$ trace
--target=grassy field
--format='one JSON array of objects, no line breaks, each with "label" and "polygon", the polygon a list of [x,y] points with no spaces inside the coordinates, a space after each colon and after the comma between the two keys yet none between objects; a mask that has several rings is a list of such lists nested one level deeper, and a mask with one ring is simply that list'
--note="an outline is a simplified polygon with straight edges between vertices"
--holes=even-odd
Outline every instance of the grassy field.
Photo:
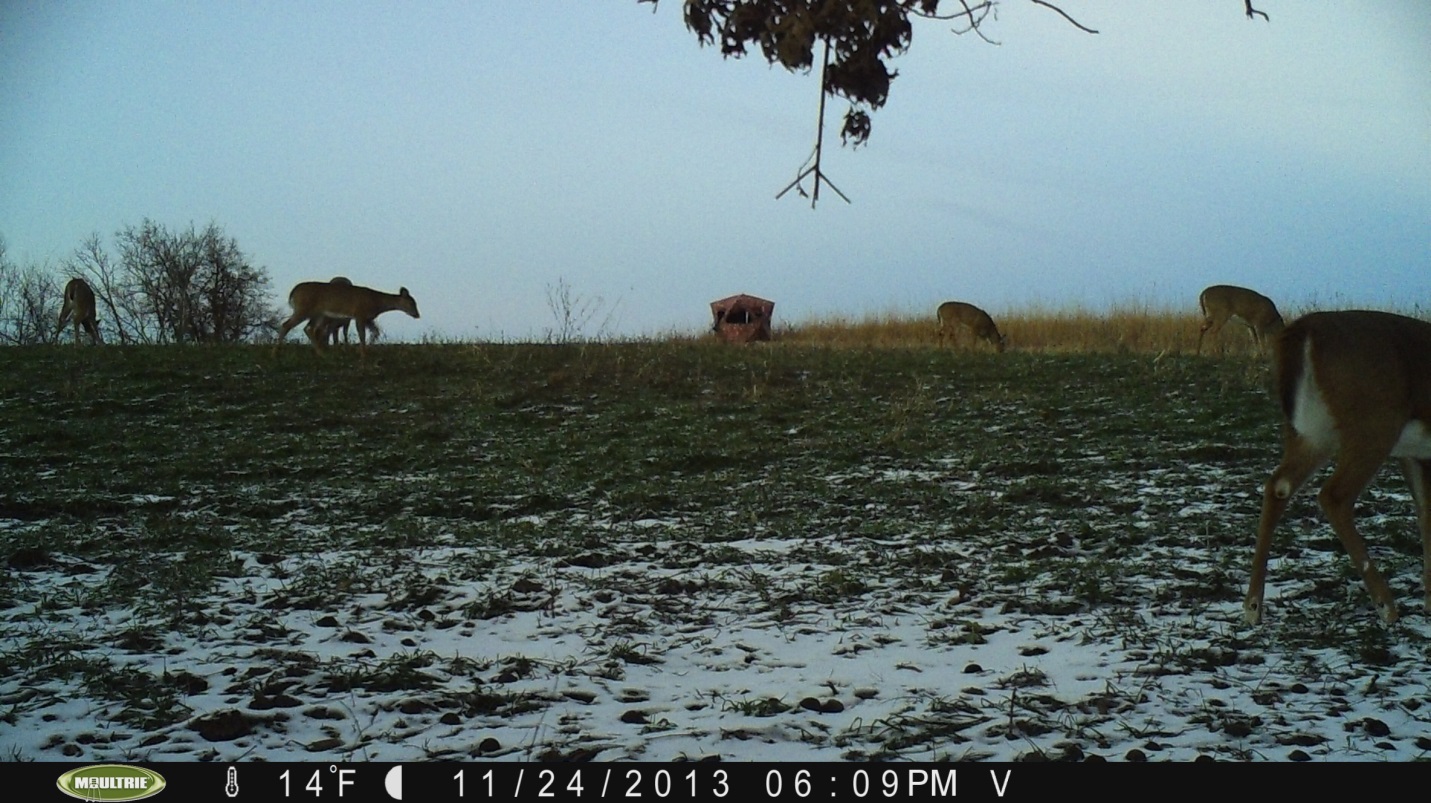
[{"label": "grassy field", "polygon": [[[1144,353],[1149,355],[1195,353],[1202,315],[1145,304],[1124,304],[1107,311],[1031,306],[1008,312],[991,311],[1001,334],[1006,335],[1009,349],[1045,353]],[[927,318],[898,312],[855,319],[832,317],[800,322],[780,333],[783,341],[796,343],[853,346],[917,347],[937,344],[936,327],[932,311]],[[1234,321],[1215,339],[1209,339],[1204,347],[1212,354],[1249,355],[1255,351],[1247,328]],[[956,341],[959,349],[988,348],[987,344],[974,344],[967,333],[960,332]]]},{"label": "grassy field", "polygon": [[[666,682],[719,632],[758,622],[785,638],[767,649],[747,638],[724,649],[777,674],[780,646],[842,633],[832,655],[902,646],[891,674],[920,662],[923,686],[819,671],[847,705],[870,702],[863,717],[786,737],[727,721],[706,731],[682,720],[701,711],[755,721],[795,709],[811,689],[768,692],[748,684],[657,713],[649,699],[629,729],[652,741],[665,725],[689,738],[683,753],[758,750],[748,739],[806,743],[826,758],[1129,755],[1191,731],[1206,736],[1181,754],[1284,758],[1292,751],[1345,756],[1340,738],[1284,739],[1316,729],[1278,717],[1300,684],[1325,722],[1371,677],[1403,758],[1431,748],[1426,711],[1405,701],[1427,692],[1426,618],[1417,612],[1419,549],[1405,488],[1386,478],[1363,500],[1363,530],[1409,614],[1397,628],[1384,628],[1308,493],[1294,503],[1277,544],[1265,626],[1253,630],[1238,623],[1262,481],[1278,461],[1277,421],[1260,360],[1189,356],[1194,319],[1173,347],[1018,350],[1039,331],[1030,320],[1008,325],[1015,348],[1003,355],[875,340],[834,348],[811,327],[771,344],[735,348],[704,341],[557,345],[386,345],[364,362],[341,348],[321,358],[305,347],[12,348],[0,350],[0,549],[10,566],[0,582],[0,744],[13,759],[218,758],[301,755],[384,757],[395,744],[428,756],[566,757],[605,744],[603,758],[667,756],[658,747],[591,735],[563,705],[642,701],[610,685]],[[1048,688],[1052,645],[1104,656],[1102,667],[1079,675],[1100,691]],[[938,689],[930,665],[990,663],[1001,635],[1020,650],[1013,662]],[[316,725],[312,736],[267,713],[276,699]],[[527,642],[538,638],[581,637],[568,658]],[[500,628],[530,619],[532,628],[495,645]],[[1243,348],[1246,330],[1230,326],[1222,339]],[[362,726],[383,711],[402,723]]]}]

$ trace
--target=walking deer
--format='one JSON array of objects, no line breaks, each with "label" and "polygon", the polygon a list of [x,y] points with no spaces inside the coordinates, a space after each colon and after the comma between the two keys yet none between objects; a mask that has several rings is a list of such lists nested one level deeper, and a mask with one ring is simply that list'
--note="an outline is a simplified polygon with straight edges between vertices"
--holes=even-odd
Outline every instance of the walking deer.
[{"label": "walking deer", "polygon": [[1431,324],[1382,311],[1315,312],[1298,319],[1274,339],[1276,393],[1283,413],[1284,453],[1280,464],[1266,483],[1244,613],[1249,624],[1261,621],[1268,558],[1274,531],[1292,496],[1315,471],[1334,459],[1335,469],[1318,494],[1320,506],[1361,577],[1382,619],[1390,624],[1399,617],[1393,594],[1372,560],[1354,522],[1354,504],[1388,458],[1397,458],[1414,497],[1423,550],[1422,583],[1428,612],[1431,607],[1431,437]]},{"label": "walking deer", "polygon": [[328,282],[304,282],[295,286],[290,293],[289,302],[295,312],[280,325],[275,347],[275,352],[290,330],[306,320],[312,325],[304,329],[317,351],[322,352],[327,338],[326,319],[351,319],[356,322],[362,355],[366,357],[369,331],[378,331],[374,321],[383,312],[398,310],[417,320],[420,316],[415,300],[404,286],[396,295],[361,286]]}]

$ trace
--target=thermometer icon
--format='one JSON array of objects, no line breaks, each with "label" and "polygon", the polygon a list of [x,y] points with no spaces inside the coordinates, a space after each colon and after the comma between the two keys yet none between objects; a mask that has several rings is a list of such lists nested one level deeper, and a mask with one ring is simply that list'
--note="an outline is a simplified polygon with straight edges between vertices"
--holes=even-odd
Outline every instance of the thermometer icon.
[{"label": "thermometer icon", "polygon": [[233,798],[237,797],[239,789],[237,779],[237,772],[236,767],[230,766],[227,770],[226,777],[225,792],[229,798]]}]

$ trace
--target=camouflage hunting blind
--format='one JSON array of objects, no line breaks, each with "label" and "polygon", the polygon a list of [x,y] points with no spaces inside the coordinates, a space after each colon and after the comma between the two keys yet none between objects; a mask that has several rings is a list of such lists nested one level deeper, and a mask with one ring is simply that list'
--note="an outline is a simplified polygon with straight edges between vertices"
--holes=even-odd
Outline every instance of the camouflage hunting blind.
[{"label": "camouflage hunting blind", "polygon": [[744,343],[756,341],[767,341],[771,339],[771,321],[773,314],[774,302],[744,294],[739,294],[710,303],[714,322],[711,328],[718,338],[731,343]]}]

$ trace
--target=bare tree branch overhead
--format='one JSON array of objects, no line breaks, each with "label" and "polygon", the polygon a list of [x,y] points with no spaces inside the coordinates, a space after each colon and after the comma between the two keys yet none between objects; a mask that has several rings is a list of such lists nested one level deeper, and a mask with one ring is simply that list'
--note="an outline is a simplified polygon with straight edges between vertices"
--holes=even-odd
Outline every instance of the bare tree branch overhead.
[{"label": "bare tree branch overhead", "polygon": [[[684,0],[684,21],[702,45],[718,45],[724,57],[742,58],[754,47],[770,64],[779,64],[791,72],[808,72],[814,67],[818,44],[821,58],[819,124],[814,151],[796,177],[777,197],[794,188],[814,203],[818,200],[820,184],[829,182],[822,171],[825,96],[840,97],[849,102],[841,128],[842,143],[856,147],[866,143],[872,131],[871,113],[886,104],[896,72],[887,63],[906,52],[912,43],[914,19],[960,22],[953,34],[974,33],[989,44],[996,44],[982,29],[998,1],[942,0]],[[1029,0],[1032,4],[1053,11],[1079,31],[1095,35],[1099,31],[1079,21],[1061,7],[1047,0]],[[1244,0],[1247,17],[1270,20],[1267,14],[1252,7],[1252,0]],[[807,192],[801,182],[813,177],[813,192]],[[660,0],[639,0],[656,6]]]},{"label": "bare tree branch overhead", "polygon": [[1067,21],[1074,26],[1085,32],[1097,35],[1098,31],[1083,25],[1075,20],[1060,8],[1043,0],[1029,0],[1033,3],[1051,9],[1059,14]]},{"label": "bare tree branch overhead", "polygon": [[[871,130],[870,113],[887,103],[891,84],[898,72],[889,68],[889,61],[906,52],[912,43],[914,19],[959,21],[962,27],[953,29],[958,34],[973,32],[990,42],[981,30],[998,4],[997,0],[741,0],[683,0],[684,21],[702,45],[717,45],[725,57],[742,58],[755,47],[769,63],[780,65],[793,72],[807,72],[814,67],[820,41],[829,44],[830,56],[824,73],[823,92],[850,102],[841,131],[844,143],[857,146],[866,142]],[[1032,4],[1053,11],[1078,30],[1090,34],[1099,33],[1050,0],[1029,0]],[[1266,13],[1254,8],[1251,0],[1244,0],[1246,16],[1270,19]],[[637,0],[656,6],[660,0]]]}]

